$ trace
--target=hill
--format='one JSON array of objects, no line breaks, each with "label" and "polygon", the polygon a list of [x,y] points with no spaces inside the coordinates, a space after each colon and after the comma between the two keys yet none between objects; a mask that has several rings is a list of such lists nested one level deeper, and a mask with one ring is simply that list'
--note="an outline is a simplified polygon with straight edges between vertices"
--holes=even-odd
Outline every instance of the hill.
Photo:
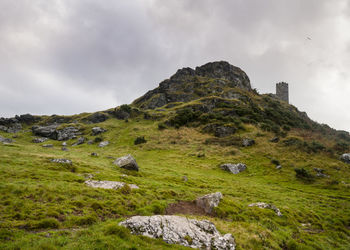
[{"label": "hill", "polygon": [[[348,132],[335,130],[326,125],[315,123],[303,112],[269,94],[262,95],[252,88],[248,77],[242,70],[225,62],[212,62],[194,69],[188,68],[180,69],[172,76],[147,93],[130,104],[91,114],[87,113],[71,116],[41,116],[23,115],[8,119],[0,118],[0,212],[0,249],[187,249],[183,246],[166,243],[162,240],[131,234],[130,230],[118,224],[133,216],[178,215],[200,220],[210,220],[222,234],[229,233],[234,237],[237,249],[348,249],[350,245],[350,202],[349,187],[350,173],[346,158],[341,161],[340,156],[350,151],[350,137]],[[223,195],[218,205],[209,212],[194,202],[199,196],[219,192]],[[116,159],[129,154],[135,158],[139,172],[130,167],[122,168],[114,163]],[[107,189],[97,188],[92,185],[113,185],[107,181],[117,181],[121,188]],[[235,166],[234,170],[245,170],[236,174],[229,172],[233,164],[243,163],[247,169]],[[195,244],[196,237],[187,235],[183,244]],[[271,205],[264,209],[252,205],[261,202]]]}]

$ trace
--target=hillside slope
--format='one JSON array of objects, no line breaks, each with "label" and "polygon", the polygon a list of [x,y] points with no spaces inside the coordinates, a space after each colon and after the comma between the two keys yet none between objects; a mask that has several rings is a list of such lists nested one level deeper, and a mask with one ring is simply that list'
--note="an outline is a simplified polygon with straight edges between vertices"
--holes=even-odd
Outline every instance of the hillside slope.
[{"label": "hillside slope", "polygon": [[[87,113],[73,116],[45,116],[37,117],[26,115],[10,119],[0,119],[0,137],[9,139],[0,144],[0,249],[187,249],[183,246],[166,244],[162,241],[132,234],[117,223],[135,215],[173,214],[212,221],[221,233],[232,233],[239,249],[349,249],[350,245],[350,165],[338,159],[341,154],[349,152],[350,137],[349,133],[332,129],[325,125],[317,124],[296,108],[269,95],[261,95],[252,90],[248,78],[243,71],[222,61],[193,69],[181,70],[159,87],[136,100],[131,104],[91,114]],[[211,215],[186,207],[199,196],[220,191],[224,197]],[[94,188],[87,185],[86,180],[103,181],[116,181],[137,185],[139,189],[122,188],[117,190]],[[135,158],[140,168],[138,172],[121,168],[112,163],[115,159],[130,154]],[[245,163],[248,169],[238,174],[232,174],[220,168],[221,163]],[[279,217],[273,210],[248,206],[259,201],[272,204],[281,210],[283,216]],[[55,163],[51,159],[69,159],[73,164]],[[99,148],[100,143],[107,141],[108,145]],[[103,128],[98,133],[96,127]]]}]

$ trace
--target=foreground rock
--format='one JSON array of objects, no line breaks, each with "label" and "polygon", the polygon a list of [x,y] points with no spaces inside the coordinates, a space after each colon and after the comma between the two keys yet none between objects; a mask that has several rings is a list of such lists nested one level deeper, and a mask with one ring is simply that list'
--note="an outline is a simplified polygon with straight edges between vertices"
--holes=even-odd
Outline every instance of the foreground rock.
[{"label": "foreground rock", "polygon": [[226,163],[227,164],[223,164],[219,167],[222,169],[226,171],[230,172],[234,174],[237,174],[241,172],[246,170],[246,168],[247,168],[245,164],[241,163],[236,164]]},{"label": "foreground rock", "polygon": [[201,208],[207,213],[209,214],[213,212],[213,209],[219,205],[220,201],[223,197],[222,193],[220,192],[215,192],[217,193],[208,194],[202,197],[197,198],[196,201],[196,205]]},{"label": "foreground rock", "polygon": [[126,185],[127,185],[132,189],[139,189],[139,187],[137,185],[133,184],[127,184],[123,182],[111,181],[100,181],[88,180],[84,182],[89,186],[96,188],[111,189],[118,189],[123,187]]},{"label": "foreground rock", "polygon": [[277,215],[278,216],[282,216],[282,214],[278,208],[276,206],[262,202],[257,202],[259,203],[253,203],[247,206],[251,207],[255,207],[254,206],[265,209],[265,208],[270,209],[272,209]]},{"label": "foreground rock", "polygon": [[233,237],[230,233],[223,236],[218,232],[215,226],[212,222],[206,220],[200,221],[178,216],[167,215],[163,216],[159,215],[153,216],[134,216],[119,224],[130,229],[133,234],[142,235],[153,238],[160,238],[170,244],[177,244],[192,248],[209,249],[217,249],[222,250],[227,249],[231,250],[235,249],[235,242]]},{"label": "foreground rock", "polygon": [[72,161],[67,159],[51,159],[51,162],[56,163],[64,164],[68,164],[71,165],[72,163]]},{"label": "foreground rock", "polygon": [[344,154],[339,158],[342,160],[342,161],[348,164],[350,164],[350,153],[346,153]]},{"label": "foreground rock", "polygon": [[120,168],[124,168],[124,169],[137,171],[139,170],[139,166],[137,165],[136,161],[131,155],[127,155],[119,158],[114,161],[114,164],[120,167]]}]

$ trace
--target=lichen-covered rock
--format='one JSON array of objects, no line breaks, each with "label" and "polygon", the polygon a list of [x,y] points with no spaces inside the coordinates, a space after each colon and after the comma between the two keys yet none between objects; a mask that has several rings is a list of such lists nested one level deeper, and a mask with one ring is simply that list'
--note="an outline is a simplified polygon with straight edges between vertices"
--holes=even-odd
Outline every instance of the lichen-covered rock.
[{"label": "lichen-covered rock", "polygon": [[132,189],[139,189],[139,187],[137,185],[133,184],[127,184],[123,182],[111,181],[100,181],[88,180],[84,182],[86,183],[85,184],[92,187],[96,188],[111,189],[118,189],[123,187],[126,185],[127,185]]},{"label": "lichen-covered rock", "polygon": [[221,192],[215,192],[217,193],[208,194],[204,196],[200,197],[196,199],[196,205],[201,208],[207,213],[209,214],[213,212],[213,209],[219,205],[220,201],[222,198],[223,197]]},{"label": "lichen-covered rock", "polygon": [[120,168],[124,168],[124,169],[137,171],[139,170],[139,166],[137,165],[136,161],[131,155],[127,155],[119,158],[114,161],[114,164],[120,167]]},{"label": "lichen-covered rock", "polygon": [[234,174],[237,174],[243,171],[247,168],[245,164],[241,163],[236,164],[226,163],[227,164],[223,164],[219,167],[222,169],[226,171],[230,172]]},{"label": "lichen-covered rock", "polygon": [[51,159],[51,162],[56,163],[64,164],[68,164],[71,165],[72,163],[72,161],[67,159]]},{"label": "lichen-covered rock", "polygon": [[348,164],[350,164],[350,153],[346,153],[342,155],[341,154],[340,160]]},{"label": "lichen-covered rock", "polygon": [[193,219],[189,219],[184,217],[168,215],[160,216],[162,215],[156,215],[154,216],[134,216],[120,223],[121,225],[130,229],[133,234],[141,235],[153,238],[160,238],[170,244],[179,244],[187,247],[204,249],[233,250],[235,249],[235,244],[234,237],[230,234],[226,234],[223,236],[218,232],[215,226],[212,222],[206,220],[200,221]]},{"label": "lichen-covered rock", "polygon": [[278,216],[282,216],[282,214],[278,208],[276,206],[262,202],[257,202],[259,203],[253,203],[247,206],[251,207],[255,207],[254,206],[265,209],[265,208],[273,210],[277,215]]}]

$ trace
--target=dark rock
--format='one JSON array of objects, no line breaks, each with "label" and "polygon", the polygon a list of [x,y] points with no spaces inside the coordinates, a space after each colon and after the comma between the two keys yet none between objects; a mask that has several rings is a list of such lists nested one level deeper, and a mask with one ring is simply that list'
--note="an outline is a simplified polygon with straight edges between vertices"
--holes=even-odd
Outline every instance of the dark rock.
[{"label": "dark rock", "polygon": [[57,130],[57,140],[62,141],[63,141],[76,138],[77,136],[81,134],[77,128],[72,126],[71,126],[64,128],[60,130]]},{"label": "dark rock", "polygon": [[37,117],[30,114],[25,114],[18,116],[16,114],[15,118],[21,123],[30,124],[32,124],[41,120],[41,117]]},{"label": "dark rock", "polygon": [[31,141],[34,143],[42,143],[48,140],[48,138],[35,138]]},{"label": "dark rock", "polygon": [[12,141],[14,140],[7,138],[3,138],[5,137],[0,136],[0,142],[1,142],[5,144],[14,142]]},{"label": "dark rock", "polygon": [[120,168],[124,168],[124,169],[137,171],[139,170],[139,166],[137,165],[136,160],[130,155],[126,155],[128,156],[121,157],[115,160],[114,163],[116,165],[120,167]]},{"label": "dark rock", "polygon": [[40,126],[36,126],[38,125],[34,126],[33,125],[32,130],[33,134],[44,137],[56,140],[57,138],[57,130],[58,125]]},{"label": "dark rock", "polygon": [[10,133],[16,133],[22,130],[22,125],[19,123],[15,123],[13,124],[7,128],[7,132]]},{"label": "dark rock", "polygon": [[274,138],[270,139],[270,142],[274,143],[278,143],[279,141],[279,137],[272,137]]},{"label": "dark rock", "polygon": [[245,147],[251,146],[255,144],[255,141],[253,139],[245,138],[244,138],[242,142],[242,146]]},{"label": "dark rock", "polygon": [[204,210],[206,213],[210,214],[214,211],[212,210],[219,205],[220,201],[223,197],[221,192],[217,192],[217,193],[208,194],[204,196],[200,197],[196,199],[196,205]]},{"label": "dark rock", "polygon": [[143,136],[141,137],[137,137],[134,142],[134,145],[142,144],[147,142],[147,141]]},{"label": "dark rock", "polygon": [[103,113],[97,112],[98,113],[94,113],[86,118],[86,120],[87,120],[92,123],[98,123],[106,121],[109,117],[107,117],[109,116]]},{"label": "dark rock", "polygon": [[329,178],[329,176],[324,173],[326,171],[324,169],[318,168],[314,168],[315,173],[316,171],[316,176],[319,177],[325,178]]},{"label": "dark rock", "polygon": [[86,139],[85,137],[82,137],[78,138],[78,140],[71,146],[75,146],[80,145],[84,143]]},{"label": "dark rock", "polygon": [[215,124],[209,124],[203,128],[203,132],[209,133],[213,133],[215,137],[225,137],[234,134],[237,130],[235,127],[231,126],[226,126]]},{"label": "dark rock", "polygon": [[93,127],[92,130],[92,135],[95,136],[102,133],[106,132],[106,130],[100,127]]},{"label": "dark rock", "polygon": [[230,172],[234,174],[237,174],[241,172],[246,170],[246,168],[247,168],[245,164],[241,163],[236,164],[226,163],[227,164],[223,164],[219,167],[222,169],[226,171]]},{"label": "dark rock", "polygon": [[71,165],[72,163],[72,161],[67,159],[51,159],[50,161],[54,163],[67,164]]},{"label": "dark rock", "polygon": [[62,147],[61,150],[64,151],[69,151],[67,147]]},{"label": "dark rock", "polygon": [[350,153],[346,153],[342,155],[341,154],[340,160],[344,162],[345,163],[350,164]]},{"label": "dark rock", "polygon": [[90,156],[97,157],[98,155],[98,154],[94,152],[90,154],[92,155]]}]

